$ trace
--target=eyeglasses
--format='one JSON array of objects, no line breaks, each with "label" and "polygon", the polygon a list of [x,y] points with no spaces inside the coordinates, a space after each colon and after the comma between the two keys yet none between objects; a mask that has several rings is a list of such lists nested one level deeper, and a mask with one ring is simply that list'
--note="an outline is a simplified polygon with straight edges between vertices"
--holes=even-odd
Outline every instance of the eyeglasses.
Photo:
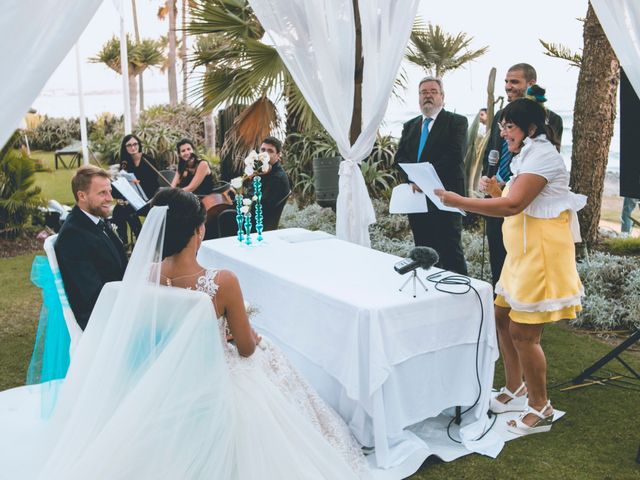
[{"label": "eyeglasses", "polygon": [[499,129],[501,132],[506,130],[507,131],[511,131],[516,125],[512,123],[505,123],[499,122],[498,125]]},{"label": "eyeglasses", "polygon": [[128,143],[124,145],[128,148],[130,148],[136,147],[140,144],[137,142],[133,142],[135,143]]}]

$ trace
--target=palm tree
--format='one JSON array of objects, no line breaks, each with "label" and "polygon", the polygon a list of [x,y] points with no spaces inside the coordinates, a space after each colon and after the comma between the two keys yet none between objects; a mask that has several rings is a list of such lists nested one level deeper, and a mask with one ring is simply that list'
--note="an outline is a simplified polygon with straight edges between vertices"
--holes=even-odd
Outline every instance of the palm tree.
[{"label": "palm tree", "polygon": [[[137,98],[137,76],[142,74],[146,69],[152,66],[161,66],[164,60],[161,43],[157,40],[145,39],[140,42],[132,43],[127,35],[129,85],[131,118],[134,125],[137,120],[136,106]],[[120,40],[115,36],[105,44],[95,57],[90,58],[89,61],[93,63],[103,63],[110,68],[120,74],[122,74],[120,52]]]},{"label": "palm tree", "polygon": [[488,50],[488,46],[475,50],[468,50],[473,37],[468,37],[466,33],[459,33],[455,35],[447,34],[439,25],[433,26],[430,22],[426,28],[419,19],[414,25],[406,55],[407,60],[423,68],[429,76],[441,77],[446,73],[461,67],[465,64],[485,54]]},{"label": "palm tree", "polygon": [[[186,29],[197,37],[192,60],[194,67],[205,66],[205,72],[196,92],[204,111],[211,111],[223,103],[251,105],[248,115],[239,115],[233,129],[229,132],[230,144],[246,149],[254,148],[253,140],[260,137],[259,130],[266,128],[263,119],[258,118],[258,113],[264,114],[266,109],[273,109],[268,116],[274,122],[270,128],[276,128],[277,116],[274,103],[284,97],[288,120],[295,118],[296,123],[287,123],[287,132],[308,127],[314,122],[315,117],[291,77],[275,48],[262,42],[264,30],[256,18],[247,1],[212,0],[208,2],[195,2],[191,12],[191,22]],[[267,102],[266,97],[273,100]]]},{"label": "palm tree", "polygon": [[[136,0],[131,0],[132,6],[133,21],[135,38],[135,42],[140,42],[140,36],[138,19],[137,10]],[[139,107],[141,113],[144,109],[144,86],[143,75],[140,75],[139,84]]]},{"label": "palm tree", "polygon": [[177,85],[176,62],[177,41],[176,38],[176,17],[177,11],[176,4],[176,0],[167,0],[159,9],[157,15],[159,19],[168,18],[169,22],[168,37],[168,49],[167,62],[168,66],[167,70],[170,105],[174,106],[178,104]]},{"label": "palm tree", "polygon": [[592,245],[597,241],[602,199],[608,156],[616,113],[617,93],[620,78],[619,63],[592,7],[589,2],[586,18],[577,20],[583,22],[583,53],[574,52],[563,45],[539,40],[544,49],[545,55],[567,61],[570,65],[580,69],[577,86],[574,108],[573,136],[570,182],[572,190],[587,195],[587,206],[578,212],[583,242],[586,246]]},{"label": "palm tree", "polygon": [[144,104],[143,77],[145,70],[152,66],[161,67],[165,60],[163,51],[164,49],[161,40],[143,39],[137,43],[133,61],[137,64],[139,71],[140,88],[139,111],[141,112],[145,109]]},{"label": "palm tree", "polygon": [[183,96],[183,102],[187,103],[188,87],[188,70],[187,47],[187,31],[186,33],[188,10],[188,0],[182,0],[181,7],[182,5],[181,12],[182,34],[180,48],[180,54],[182,65]]},{"label": "palm tree", "polygon": [[590,3],[584,23],[583,46],[574,109],[572,164],[570,175],[570,184],[573,191],[587,195],[587,206],[579,212],[579,217],[583,242],[590,246],[597,241],[601,206],[601,202],[609,150],[616,113],[617,92],[620,74],[618,61]]}]

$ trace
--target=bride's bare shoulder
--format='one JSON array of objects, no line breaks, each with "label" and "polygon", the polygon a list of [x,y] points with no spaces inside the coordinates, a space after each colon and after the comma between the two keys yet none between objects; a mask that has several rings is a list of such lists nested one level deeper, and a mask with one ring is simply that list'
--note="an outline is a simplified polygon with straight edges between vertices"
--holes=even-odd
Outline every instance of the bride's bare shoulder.
[{"label": "bride's bare shoulder", "polygon": [[225,290],[234,289],[239,287],[239,282],[237,276],[231,270],[222,269],[217,271],[215,278],[217,284],[219,288]]}]

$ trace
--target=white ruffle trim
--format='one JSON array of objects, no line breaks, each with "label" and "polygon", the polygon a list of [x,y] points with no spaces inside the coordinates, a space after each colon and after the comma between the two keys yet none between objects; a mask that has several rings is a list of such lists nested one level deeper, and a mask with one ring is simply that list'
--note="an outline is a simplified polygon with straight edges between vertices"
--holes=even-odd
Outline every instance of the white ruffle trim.
[{"label": "white ruffle trim", "polygon": [[495,288],[495,293],[503,296],[513,310],[525,312],[549,312],[561,310],[568,307],[575,306],[581,306],[581,297],[584,296],[584,289],[582,286],[576,295],[558,299],[546,299],[542,301],[534,303],[527,303],[519,302],[509,295],[498,282]]},{"label": "white ruffle trim", "polygon": [[568,192],[562,198],[554,197],[550,198],[546,198],[542,196],[538,196],[530,205],[525,208],[524,213],[532,217],[545,219],[558,217],[564,210],[572,210],[576,212],[582,209],[586,205],[587,199],[585,195]]}]

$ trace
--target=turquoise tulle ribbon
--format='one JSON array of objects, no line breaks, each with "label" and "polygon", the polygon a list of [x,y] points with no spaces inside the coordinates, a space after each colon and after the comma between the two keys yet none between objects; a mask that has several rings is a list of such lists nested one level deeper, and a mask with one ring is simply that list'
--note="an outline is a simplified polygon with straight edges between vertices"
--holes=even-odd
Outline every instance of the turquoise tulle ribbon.
[{"label": "turquoise tulle ribbon", "polygon": [[27,375],[27,385],[46,384],[41,386],[42,395],[41,414],[43,418],[48,418],[54,409],[60,384],[57,380],[63,379],[66,375],[70,360],[69,356],[70,338],[63,314],[62,306],[56,288],[54,276],[45,256],[36,256],[32,264],[31,281],[42,290],[43,302],[33,351]]}]

